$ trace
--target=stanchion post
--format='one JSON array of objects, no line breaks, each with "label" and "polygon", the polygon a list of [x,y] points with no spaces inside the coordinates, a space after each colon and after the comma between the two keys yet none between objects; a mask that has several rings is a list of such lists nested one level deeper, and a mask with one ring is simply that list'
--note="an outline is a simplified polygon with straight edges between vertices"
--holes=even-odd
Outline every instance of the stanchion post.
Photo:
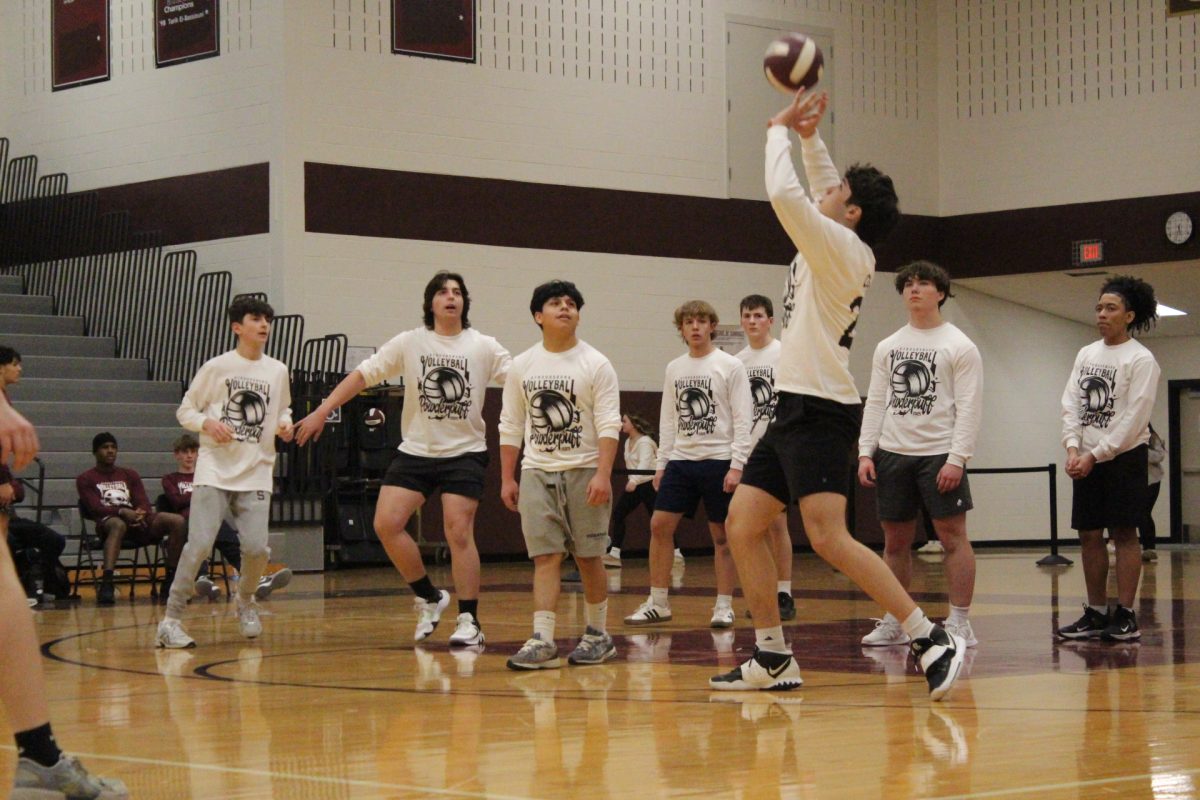
[{"label": "stanchion post", "polygon": [[1071,566],[1074,562],[1058,553],[1058,528],[1057,505],[1057,485],[1056,464],[1052,463],[1047,466],[1049,478],[1050,531],[1051,537],[1051,554],[1037,561],[1037,566]]}]

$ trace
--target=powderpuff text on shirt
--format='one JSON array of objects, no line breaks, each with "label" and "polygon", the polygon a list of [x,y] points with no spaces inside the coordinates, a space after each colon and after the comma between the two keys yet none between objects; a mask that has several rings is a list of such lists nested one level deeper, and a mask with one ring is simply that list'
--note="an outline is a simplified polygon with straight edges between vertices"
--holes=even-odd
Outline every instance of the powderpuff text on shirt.
[{"label": "powderpuff text on shirt", "polygon": [[925,348],[894,348],[887,354],[891,371],[891,391],[887,406],[888,412],[896,416],[915,415],[925,416],[931,414],[937,399],[937,350]]}]

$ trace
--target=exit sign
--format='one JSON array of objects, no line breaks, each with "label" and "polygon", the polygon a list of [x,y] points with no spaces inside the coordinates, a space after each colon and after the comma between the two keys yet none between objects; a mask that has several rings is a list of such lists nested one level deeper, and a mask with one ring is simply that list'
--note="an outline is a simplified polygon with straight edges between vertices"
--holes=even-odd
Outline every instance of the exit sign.
[{"label": "exit sign", "polygon": [[1104,241],[1097,239],[1076,241],[1073,243],[1072,266],[1088,266],[1102,264],[1104,260]]}]

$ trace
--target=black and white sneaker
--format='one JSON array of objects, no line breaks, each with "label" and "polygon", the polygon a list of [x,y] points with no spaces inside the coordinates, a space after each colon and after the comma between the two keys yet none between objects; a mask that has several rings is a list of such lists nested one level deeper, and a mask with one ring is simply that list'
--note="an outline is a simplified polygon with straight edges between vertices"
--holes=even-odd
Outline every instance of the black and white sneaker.
[{"label": "black and white sneaker", "polygon": [[791,655],[767,652],[759,650],[756,645],[753,657],[728,673],[712,677],[709,681],[710,688],[718,690],[740,691],[755,690],[791,690],[801,687],[803,683],[798,666]]},{"label": "black and white sneaker", "polygon": [[1139,639],[1141,635],[1136,620],[1135,611],[1118,605],[1112,614],[1108,625],[1103,629],[1102,638],[1107,641],[1133,641]]},{"label": "black and white sneaker", "polygon": [[1108,626],[1110,621],[1108,613],[1102,614],[1085,604],[1083,617],[1070,625],[1062,627],[1057,630],[1057,635],[1061,638],[1074,640],[1099,638]]},{"label": "black and white sneaker", "polygon": [[941,700],[949,691],[961,673],[966,646],[964,642],[941,627],[935,624],[927,637],[918,638],[913,640],[910,647],[927,680],[931,699],[935,701]]}]

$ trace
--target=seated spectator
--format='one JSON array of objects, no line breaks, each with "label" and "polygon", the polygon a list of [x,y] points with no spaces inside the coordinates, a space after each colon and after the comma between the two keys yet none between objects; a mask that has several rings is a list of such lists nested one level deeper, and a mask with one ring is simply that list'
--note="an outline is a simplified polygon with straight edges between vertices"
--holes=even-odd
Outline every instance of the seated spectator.
[{"label": "seated spectator", "polygon": [[[66,537],[39,523],[16,516],[13,512],[13,507],[24,500],[25,493],[23,484],[13,476],[6,464],[0,463],[0,514],[10,515],[7,543],[14,556],[21,582],[25,589],[31,605],[36,605],[40,599],[33,570],[39,567],[43,583],[41,589],[44,594],[63,600],[71,593],[66,571],[58,559],[65,547]],[[19,383],[22,373],[21,355],[12,347],[0,346],[0,390],[8,400],[8,387]]]},{"label": "seated spectator", "polygon": [[92,444],[97,466],[76,477],[77,492],[87,518],[95,522],[97,535],[103,544],[103,574],[96,598],[99,605],[114,605],[113,568],[122,545],[127,539],[138,546],[154,545],[166,539],[167,587],[171,583],[184,543],[185,521],[179,514],[168,512],[155,513],[151,507],[139,474],[135,470],[117,466],[118,444],[111,432],[96,434]]},{"label": "seated spectator", "polygon": [[[189,519],[193,477],[199,448],[199,440],[193,434],[188,433],[178,437],[173,446],[173,452],[179,471],[162,476],[163,498],[166,506],[183,517],[185,521]],[[228,520],[223,520],[214,546],[235,571],[240,571],[241,557],[239,538],[236,530]],[[257,599],[264,600],[274,591],[284,587],[291,581],[292,571],[285,567],[274,573],[262,575],[255,592]],[[201,566],[195,585],[196,595],[212,599],[219,597],[220,591],[209,571],[209,562],[205,561]]]}]

